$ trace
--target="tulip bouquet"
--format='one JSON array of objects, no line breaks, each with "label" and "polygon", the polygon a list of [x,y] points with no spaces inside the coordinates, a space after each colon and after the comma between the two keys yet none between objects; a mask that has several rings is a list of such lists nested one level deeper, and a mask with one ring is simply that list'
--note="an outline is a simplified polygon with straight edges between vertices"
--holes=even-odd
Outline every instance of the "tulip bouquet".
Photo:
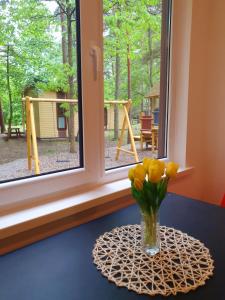
[{"label": "tulip bouquet", "polygon": [[139,205],[142,212],[145,213],[150,213],[158,210],[166,194],[168,185],[169,179],[175,177],[177,173],[179,166],[175,162],[170,162],[166,164],[162,161],[155,159],[148,158],[144,158],[143,164],[139,164],[129,170],[128,176],[131,181],[131,189],[133,197],[134,197]]},{"label": "tulip bouquet", "polygon": [[132,195],[136,200],[140,208],[142,216],[142,244],[144,248],[146,253],[153,255],[159,252],[159,230],[158,211],[161,204],[166,195],[168,183],[170,179],[176,176],[179,166],[179,165],[173,162],[166,163],[166,164],[162,161],[155,159],[148,158],[144,158],[143,163],[137,165],[129,170],[128,176],[131,181],[131,189]]}]

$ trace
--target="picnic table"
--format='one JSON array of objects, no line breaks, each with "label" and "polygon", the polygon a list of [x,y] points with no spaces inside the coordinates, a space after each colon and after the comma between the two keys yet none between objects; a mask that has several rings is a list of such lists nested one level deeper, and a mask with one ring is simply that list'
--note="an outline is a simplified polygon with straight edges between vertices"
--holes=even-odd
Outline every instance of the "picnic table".
[{"label": "picnic table", "polygon": [[[19,127],[11,127],[10,133],[10,137],[16,137],[17,138],[22,137],[22,134],[24,133],[21,132]],[[8,134],[7,132],[6,134]]]}]

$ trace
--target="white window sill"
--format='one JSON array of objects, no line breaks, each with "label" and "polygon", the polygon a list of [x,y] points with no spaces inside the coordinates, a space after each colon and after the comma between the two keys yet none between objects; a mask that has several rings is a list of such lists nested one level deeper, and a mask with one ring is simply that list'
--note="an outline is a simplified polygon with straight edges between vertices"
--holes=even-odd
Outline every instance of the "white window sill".
[{"label": "white window sill", "polygon": [[[15,234],[58,220],[105,203],[130,195],[130,181],[126,179],[121,180],[108,183],[93,187],[88,190],[83,191],[78,194],[65,196],[63,198],[33,207],[8,214],[0,217],[0,238],[6,238]],[[192,174],[194,168],[187,168],[180,171],[175,181],[184,176]],[[174,184],[172,180],[170,184]]]}]

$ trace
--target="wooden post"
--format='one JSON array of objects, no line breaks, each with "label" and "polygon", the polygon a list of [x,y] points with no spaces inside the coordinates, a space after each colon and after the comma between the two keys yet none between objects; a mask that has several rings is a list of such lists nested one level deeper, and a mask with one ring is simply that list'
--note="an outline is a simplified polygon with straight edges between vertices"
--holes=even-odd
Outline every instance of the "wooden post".
[{"label": "wooden post", "polygon": [[[125,130],[127,121],[126,117],[124,116],[123,122],[121,130],[121,132],[120,136],[118,140],[117,149],[115,160],[118,160],[122,144]],[[130,103],[128,102],[127,104],[123,105],[123,107],[126,106],[126,110],[129,111],[130,107]]]},{"label": "wooden post", "polygon": [[33,108],[33,104],[31,101],[30,106],[30,115],[31,131],[33,147],[33,157],[35,164],[35,173],[36,175],[40,174],[39,161],[38,153],[37,142],[36,131],[35,127],[34,112]]},{"label": "wooden post", "polygon": [[[125,116],[127,120],[128,129],[130,138],[132,151],[135,158],[135,161],[138,162],[139,160],[137,153],[135,144],[134,139],[133,133],[129,117],[128,111],[126,106],[124,106],[124,110]],[[128,103],[130,104],[129,107],[130,109],[131,105],[131,100],[129,100]]]},{"label": "wooden post", "polygon": [[152,151],[154,154],[157,148],[158,150],[158,128],[152,128]]},{"label": "wooden post", "polygon": [[28,165],[28,169],[31,170],[32,166],[32,160],[31,137],[31,130],[30,113],[30,97],[26,97],[25,100],[26,98],[26,131],[27,149],[27,153]]},{"label": "wooden post", "polygon": [[[141,151],[143,151],[143,141],[144,143],[142,131],[140,131],[140,141]],[[142,113],[141,111],[140,116],[139,118],[140,122],[142,122],[141,119],[144,115],[143,111]],[[142,124],[141,124],[141,128],[142,128]]]},{"label": "wooden post", "polygon": [[22,116],[22,124],[23,132],[25,135],[25,112],[24,101],[21,100],[21,104]]},{"label": "wooden post", "polygon": [[[121,151],[134,155],[136,163],[137,162],[139,162],[138,154],[137,153],[135,144],[134,139],[132,128],[130,122],[129,115],[129,111],[132,103],[130,98],[126,104],[123,104],[124,114],[124,118],[120,136],[118,142],[116,155],[115,159],[118,160],[120,152]],[[131,147],[132,151],[124,150],[126,149],[121,148],[125,130],[126,129],[126,125],[128,126],[128,130],[130,138],[131,143]]]},{"label": "wooden post", "polygon": [[154,133],[153,128],[151,132],[152,134],[152,153],[155,153],[155,148],[156,150],[155,143],[155,131]]},{"label": "wooden post", "polygon": [[[27,151],[28,169],[31,170],[32,168],[32,159],[34,159],[35,163],[35,173],[36,175],[40,174],[39,158],[38,154],[38,150],[36,132],[34,116],[34,113],[33,102],[43,102],[58,103],[65,102],[77,104],[79,100],[75,99],[56,99],[38,98],[34,98],[26,96],[25,98],[22,98],[22,101],[25,101],[26,107],[26,133],[27,147]],[[32,147],[33,145],[33,149],[32,151]]]}]

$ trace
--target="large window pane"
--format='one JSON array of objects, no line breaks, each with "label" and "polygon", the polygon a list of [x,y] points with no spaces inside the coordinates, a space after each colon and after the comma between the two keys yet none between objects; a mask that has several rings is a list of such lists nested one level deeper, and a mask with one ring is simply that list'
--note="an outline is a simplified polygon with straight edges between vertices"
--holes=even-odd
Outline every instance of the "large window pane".
[{"label": "large window pane", "polygon": [[80,84],[79,22],[79,1],[70,1],[62,0],[56,1],[18,0],[0,1],[0,26],[1,30],[0,43],[0,168],[0,182],[30,176],[79,167],[83,165],[81,149],[82,143]]},{"label": "large window pane", "polygon": [[165,143],[166,135],[166,104],[168,73],[168,65],[169,7],[170,1],[153,0],[137,1],[133,0],[125,1],[126,0],[114,1],[104,0],[104,96],[105,100],[104,117],[105,143],[105,165],[106,169],[127,165],[141,160],[145,157],[162,157],[166,155]]}]

